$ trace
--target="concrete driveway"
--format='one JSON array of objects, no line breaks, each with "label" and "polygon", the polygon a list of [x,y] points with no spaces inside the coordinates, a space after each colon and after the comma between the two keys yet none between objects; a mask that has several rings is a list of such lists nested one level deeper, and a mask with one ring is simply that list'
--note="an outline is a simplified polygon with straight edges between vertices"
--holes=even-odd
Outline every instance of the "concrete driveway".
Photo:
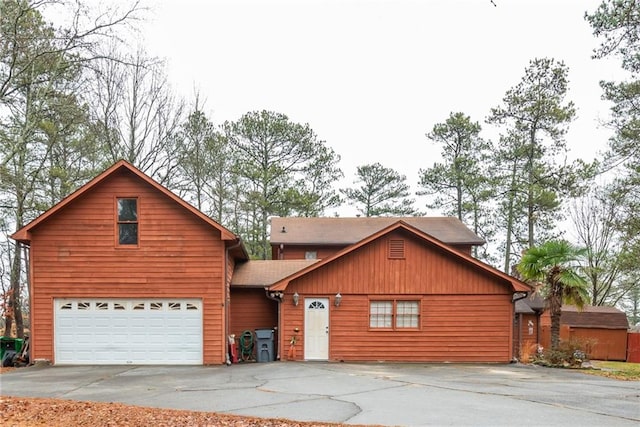
[{"label": "concrete driveway", "polygon": [[499,425],[636,426],[640,424],[640,382],[627,382],[586,375],[575,371],[516,365],[392,364],[314,363],[275,362],[206,367],[160,366],[110,366],[28,367],[0,375],[1,395],[51,397],[67,399],[125,403],[134,405],[217,412],[264,417],[281,417],[295,420],[408,426],[449,425],[495,426]]}]

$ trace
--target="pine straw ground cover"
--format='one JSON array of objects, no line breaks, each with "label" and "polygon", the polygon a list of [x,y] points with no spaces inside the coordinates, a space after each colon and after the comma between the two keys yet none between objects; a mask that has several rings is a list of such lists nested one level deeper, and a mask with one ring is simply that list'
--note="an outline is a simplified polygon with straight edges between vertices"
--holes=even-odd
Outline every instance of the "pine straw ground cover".
[{"label": "pine straw ground cover", "polygon": [[0,425],[5,426],[25,427],[42,426],[54,427],[85,426],[142,427],[152,426],[157,427],[172,426],[193,427],[191,426],[276,427],[342,426],[341,424],[309,422],[299,422],[282,419],[267,419],[205,412],[139,407],[115,403],[103,403],[44,398],[22,398],[1,396],[0,401]]},{"label": "pine straw ground cover", "polygon": [[[32,427],[36,426],[59,427],[78,426],[99,427],[170,427],[220,426],[243,427],[299,427],[344,426],[344,424],[312,422],[300,422],[283,419],[269,419],[195,411],[140,407],[115,403],[89,402],[47,398],[29,398],[6,396],[0,396],[0,427]],[[8,372],[17,368],[0,368],[0,374]]]}]

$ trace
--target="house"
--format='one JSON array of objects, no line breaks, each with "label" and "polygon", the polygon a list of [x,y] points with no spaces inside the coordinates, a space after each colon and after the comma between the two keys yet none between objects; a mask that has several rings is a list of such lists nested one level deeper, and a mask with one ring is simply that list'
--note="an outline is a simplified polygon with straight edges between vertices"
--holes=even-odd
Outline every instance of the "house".
[{"label": "house", "polygon": [[237,236],[208,217],[126,162],[120,161],[14,234],[12,238],[30,247],[31,360],[45,359],[57,364],[218,364],[226,361],[228,324],[226,307],[230,298],[228,293],[230,278],[236,261],[248,258]]},{"label": "house", "polygon": [[484,242],[459,221],[451,218],[272,218],[271,237],[274,260],[250,261],[241,239],[126,162],[120,161],[11,236],[30,248],[31,360],[45,359],[57,364],[220,364],[229,360],[228,337],[259,329],[274,330],[274,358],[297,360],[507,362],[514,356],[514,301],[527,295],[531,287],[471,257],[471,248]]},{"label": "house", "polygon": [[[299,257],[313,251],[322,259],[275,283],[267,289],[280,298],[279,355],[290,355],[289,343],[296,342],[295,360],[379,361],[383,360],[447,362],[509,362],[513,356],[514,295],[525,296],[531,289],[528,285],[477,260],[468,254],[469,245],[481,241],[463,226],[463,238],[458,240],[462,248],[447,244],[403,220],[385,219],[386,226],[354,243],[347,239],[339,241],[339,236],[349,236],[359,219],[319,219],[326,224],[331,224],[330,236],[323,241],[322,232],[311,233],[309,239],[319,245],[305,244],[302,237],[284,242],[282,236],[274,237],[274,233],[305,236],[304,230],[297,231],[295,225],[309,227],[315,219],[273,219],[272,226],[272,244],[277,246],[279,258],[285,258],[293,252]],[[435,223],[459,226],[457,221],[442,220]]]},{"label": "house", "polygon": [[[627,357],[627,335],[629,326],[626,314],[615,307],[601,306],[585,306],[581,309],[571,305],[563,305],[560,322],[561,327],[560,336],[561,340],[578,340],[585,344],[588,358],[598,360],[612,360],[625,361]],[[550,315],[547,309],[540,318],[541,330],[541,344],[545,347],[550,347],[550,328],[551,324]]]}]

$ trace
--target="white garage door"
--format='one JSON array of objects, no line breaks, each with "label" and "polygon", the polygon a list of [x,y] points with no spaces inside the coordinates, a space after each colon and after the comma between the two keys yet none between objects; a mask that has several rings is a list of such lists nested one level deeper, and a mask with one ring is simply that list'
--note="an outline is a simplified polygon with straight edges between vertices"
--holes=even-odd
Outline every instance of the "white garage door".
[{"label": "white garage door", "polygon": [[55,299],[55,333],[55,364],[202,364],[202,300],[192,299],[135,299],[131,300],[111,299]]}]

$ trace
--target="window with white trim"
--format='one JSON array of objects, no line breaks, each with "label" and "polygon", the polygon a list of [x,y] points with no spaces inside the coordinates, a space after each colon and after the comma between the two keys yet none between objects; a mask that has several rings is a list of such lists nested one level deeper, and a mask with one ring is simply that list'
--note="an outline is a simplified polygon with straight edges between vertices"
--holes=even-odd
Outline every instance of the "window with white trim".
[{"label": "window with white trim", "polygon": [[392,301],[370,301],[370,328],[391,328],[392,324],[393,310]]},{"label": "window with white trim", "polygon": [[117,214],[118,236],[118,245],[138,245],[138,207],[136,198],[117,198]]},{"label": "window with white trim", "polygon": [[396,328],[419,328],[419,301],[396,301]]},{"label": "window with white trim", "polygon": [[370,328],[375,329],[418,329],[420,326],[420,303],[416,300],[374,300],[370,302]]}]

